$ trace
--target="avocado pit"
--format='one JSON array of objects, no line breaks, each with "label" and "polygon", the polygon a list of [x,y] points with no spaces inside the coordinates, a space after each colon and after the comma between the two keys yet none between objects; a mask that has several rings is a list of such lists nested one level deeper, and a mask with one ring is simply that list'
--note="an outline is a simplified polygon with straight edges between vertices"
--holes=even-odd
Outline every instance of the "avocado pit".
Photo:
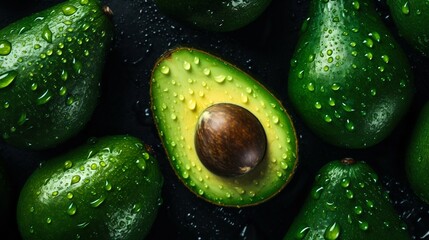
[{"label": "avocado pit", "polygon": [[249,172],[253,169],[261,162],[265,155],[267,144],[266,135],[263,127],[260,122],[251,112],[240,106],[228,103],[219,103],[209,107],[203,111],[199,118],[196,128],[196,132],[194,141],[197,154],[200,160],[205,167],[212,172],[220,176],[231,177],[243,175]]}]

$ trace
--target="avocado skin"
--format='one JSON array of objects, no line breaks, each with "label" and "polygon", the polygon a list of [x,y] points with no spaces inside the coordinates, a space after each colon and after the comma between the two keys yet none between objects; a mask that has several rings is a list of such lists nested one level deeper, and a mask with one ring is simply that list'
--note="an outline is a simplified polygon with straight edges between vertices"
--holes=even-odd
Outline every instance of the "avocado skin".
[{"label": "avocado skin", "polygon": [[256,0],[236,1],[232,0],[222,1],[209,1],[189,0],[175,1],[173,2],[169,0],[156,0],[156,4],[164,13],[189,24],[197,28],[217,32],[224,32],[233,31],[243,27],[249,24],[258,18],[265,10],[271,2],[271,0]]},{"label": "avocado skin", "polygon": [[[285,240],[294,239],[346,239],[350,240],[367,239],[410,239],[405,223],[401,220],[386,192],[378,180],[378,176],[370,166],[363,161],[359,161],[352,164],[345,164],[341,161],[335,160],[328,163],[320,169],[316,177],[311,190],[300,211],[294,220],[284,238]],[[338,232],[333,231],[329,234],[329,228],[335,224],[336,224]]]},{"label": "avocado skin", "polygon": [[408,143],[407,152],[405,161],[405,165],[406,175],[410,185],[413,190],[420,199],[429,204],[429,178],[428,174],[429,168],[429,102],[425,103],[418,116],[417,121],[414,127],[412,134]]},{"label": "avocado skin", "polygon": [[387,138],[408,110],[415,92],[414,79],[407,57],[400,46],[378,16],[372,3],[366,0],[360,1],[332,0],[314,0],[310,2],[309,17],[304,23],[291,63],[288,84],[288,91],[291,102],[304,122],[315,134],[328,143],[337,146],[357,149],[370,147],[375,145]]},{"label": "avocado skin", "polygon": [[422,54],[429,57],[429,34],[428,30],[429,20],[429,2],[422,0],[387,0],[387,2],[392,18],[399,33],[413,48],[417,50]]},{"label": "avocado skin", "polygon": [[156,160],[146,151],[143,143],[135,137],[118,135],[92,139],[86,144],[68,153],[45,162],[29,177],[20,193],[17,210],[17,219],[20,232],[24,239],[76,239],[80,237],[87,239],[142,239],[148,234],[155,219],[161,202],[161,189],[164,181]]},{"label": "avocado skin", "polygon": [[45,149],[54,147],[75,135],[84,127],[89,120],[97,104],[100,92],[101,77],[107,51],[112,38],[112,24],[108,18],[103,12],[99,1],[95,0],[82,1],[78,0],[69,0],[15,22],[0,30],[0,40],[10,42],[11,50],[9,54],[0,55],[0,75],[12,72],[16,74],[15,79],[0,91],[0,134],[7,143],[21,148],[32,149]]}]

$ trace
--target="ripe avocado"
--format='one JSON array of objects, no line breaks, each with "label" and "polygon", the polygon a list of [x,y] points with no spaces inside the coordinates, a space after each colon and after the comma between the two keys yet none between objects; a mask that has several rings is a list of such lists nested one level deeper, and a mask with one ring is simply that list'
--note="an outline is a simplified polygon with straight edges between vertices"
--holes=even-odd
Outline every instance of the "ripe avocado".
[{"label": "ripe avocado", "polygon": [[224,32],[233,31],[243,27],[249,24],[259,17],[271,3],[271,0],[254,0],[238,1],[234,0],[220,1],[183,0],[179,1],[163,0],[156,0],[157,7],[166,14],[189,24],[197,28],[217,32]]},{"label": "ripe avocado", "polygon": [[349,158],[332,161],[324,165],[317,174],[311,190],[300,211],[294,220],[286,234],[283,240],[303,239],[307,240],[322,239],[328,240],[343,239],[351,240],[372,239],[393,239],[398,240],[411,239],[407,230],[407,226],[401,219],[399,215],[394,208],[392,202],[387,193],[378,180],[378,176],[374,170],[365,161],[359,161]]},{"label": "ripe avocado", "polygon": [[163,184],[163,176],[156,160],[146,149],[143,142],[138,138],[127,135],[118,135],[91,139],[84,145],[65,154],[46,161],[32,173],[21,190],[18,201],[17,210],[17,220],[20,232],[24,239],[41,239],[45,240],[56,239],[143,239],[149,232],[153,223],[157,216],[161,200],[161,192]]},{"label": "ripe avocado", "polygon": [[90,119],[98,101],[102,73],[107,52],[112,39],[113,25],[106,14],[108,7],[102,8],[99,0],[68,0],[14,22],[0,30],[0,135],[7,143],[23,148],[40,149],[51,148],[63,142],[78,133]]},{"label": "ripe avocado", "polygon": [[239,207],[258,204],[274,196],[289,182],[293,175],[298,162],[297,155],[298,148],[296,134],[292,120],[279,100],[256,80],[236,67],[222,59],[200,50],[190,48],[178,47],[167,52],[159,58],[153,69],[151,81],[151,98],[153,115],[158,132],[171,164],[178,177],[191,191],[209,202],[223,206]]}]

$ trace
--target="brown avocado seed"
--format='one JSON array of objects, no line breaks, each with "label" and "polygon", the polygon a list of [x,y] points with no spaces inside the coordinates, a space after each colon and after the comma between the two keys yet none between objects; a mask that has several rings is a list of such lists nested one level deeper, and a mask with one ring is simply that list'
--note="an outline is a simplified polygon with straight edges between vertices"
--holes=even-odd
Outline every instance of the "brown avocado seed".
[{"label": "brown avocado seed", "polygon": [[247,173],[256,167],[263,160],[266,150],[267,142],[265,132],[263,127],[257,118],[249,111],[242,107],[233,104],[225,103],[220,103],[208,107],[200,116],[197,124],[195,138],[195,148],[198,156],[203,165],[212,172],[221,176],[230,177],[242,175]]}]

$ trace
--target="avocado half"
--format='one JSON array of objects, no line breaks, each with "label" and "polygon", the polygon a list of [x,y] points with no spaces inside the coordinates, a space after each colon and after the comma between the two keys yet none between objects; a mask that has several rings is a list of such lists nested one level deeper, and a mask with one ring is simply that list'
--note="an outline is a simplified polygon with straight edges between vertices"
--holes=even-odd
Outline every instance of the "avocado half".
[{"label": "avocado half", "polygon": [[[151,107],[158,132],[171,165],[179,179],[195,194],[211,203],[223,206],[240,207],[258,204],[267,200],[281,191],[291,179],[297,166],[298,160],[297,155],[298,149],[296,133],[292,120],[280,101],[255,79],[233,65],[221,59],[206,52],[192,48],[178,47],[164,53],[155,64],[151,79]],[[207,168],[200,159],[197,153],[195,141],[197,127],[201,120],[200,117],[205,110],[212,106],[225,103],[241,107],[253,114],[259,121],[265,133],[266,141],[266,148],[262,160],[252,170],[238,176],[225,176],[215,173]]]}]

